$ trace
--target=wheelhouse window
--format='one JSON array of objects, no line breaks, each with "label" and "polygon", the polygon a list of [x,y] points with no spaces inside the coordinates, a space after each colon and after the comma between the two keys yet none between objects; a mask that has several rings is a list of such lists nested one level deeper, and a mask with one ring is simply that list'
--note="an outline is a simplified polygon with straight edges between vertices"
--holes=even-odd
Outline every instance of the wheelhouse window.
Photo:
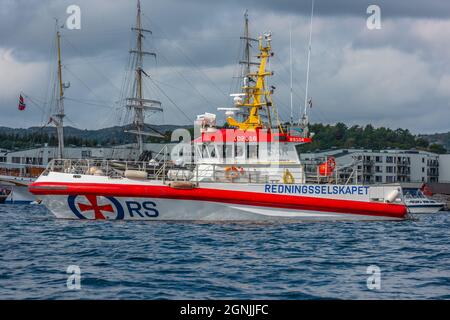
[{"label": "wheelhouse window", "polygon": [[237,158],[241,158],[245,157],[245,144],[241,143],[236,143],[235,146],[235,157]]}]

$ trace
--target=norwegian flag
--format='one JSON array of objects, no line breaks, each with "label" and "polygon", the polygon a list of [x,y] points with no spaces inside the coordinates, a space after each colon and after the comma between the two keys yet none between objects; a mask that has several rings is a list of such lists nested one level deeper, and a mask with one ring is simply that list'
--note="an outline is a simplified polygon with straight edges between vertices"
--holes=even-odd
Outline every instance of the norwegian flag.
[{"label": "norwegian flag", "polygon": [[26,106],[25,102],[24,104],[24,99],[22,95],[20,93],[19,100],[18,109],[21,111],[25,110]]}]

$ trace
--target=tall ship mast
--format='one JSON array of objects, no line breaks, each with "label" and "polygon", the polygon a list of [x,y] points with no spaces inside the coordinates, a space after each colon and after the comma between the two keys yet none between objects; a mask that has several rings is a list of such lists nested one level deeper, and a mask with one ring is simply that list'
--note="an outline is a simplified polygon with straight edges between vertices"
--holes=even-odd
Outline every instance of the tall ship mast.
[{"label": "tall ship mast", "polygon": [[70,84],[68,82],[67,84],[63,82],[62,74],[61,43],[61,35],[59,29],[58,21],[57,19],[56,24],[57,31],[56,35],[57,59],[58,75],[58,96],[56,100],[56,112],[50,120],[55,124],[57,130],[58,148],[57,155],[61,160],[64,156],[64,119],[65,115],[64,108],[64,90],[69,88]]},{"label": "tall ship mast", "polygon": [[129,52],[132,56],[134,76],[133,83],[131,87],[131,96],[126,99],[126,107],[133,112],[133,130],[127,130],[126,132],[135,134],[137,138],[137,147],[141,155],[144,150],[144,136],[154,136],[161,137],[161,135],[145,131],[146,124],[145,121],[147,112],[162,112],[161,102],[153,99],[146,98],[144,95],[144,78],[150,76],[144,70],[144,56],[151,56],[156,57],[156,53],[143,50],[143,39],[145,38],[145,34],[152,34],[151,30],[142,28],[141,11],[140,1],[138,0],[137,5],[137,10],[136,25],[132,29],[136,35],[136,46]]},{"label": "tall ship mast", "polygon": [[[258,39],[250,37],[249,24],[248,10],[246,10],[244,14],[244,34],[240,38],[243,43],[243,48],[242,59],[238,62],[241,66],[241,76],[240,74],[241,81],[241,85],[246,85],[249,83],[254,82],[254,79],[250,75],[252,66],[259,66],[259,63],[252,61],[251,57],[251,53],[252,43],[258,43]],[[238,115],[242,121],[242,119],[246,119],[249,114],[247,109],[243,109],[238,112]]]}]

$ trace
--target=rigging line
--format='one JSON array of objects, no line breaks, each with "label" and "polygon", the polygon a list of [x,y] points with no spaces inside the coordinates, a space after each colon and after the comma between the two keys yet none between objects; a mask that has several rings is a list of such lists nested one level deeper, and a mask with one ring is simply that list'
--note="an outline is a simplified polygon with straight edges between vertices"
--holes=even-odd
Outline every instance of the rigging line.
[{"label": "rigging line", "polygon": [[111,109],[117,109],[109,105],[103,104],[93,103],[84,101],[79,99],[69,98],[70,97],[65,97],[65,100],[73,101],[75,102],[79,102],[88,105],[92,105],[101,107]]},{"label": "rigging line", "polygon": [[189,122],[189,123],[193,123],[193,119],[190,118],[172,99],[167,95],[163,89],[154,82],[152,78],[150,78],[150,80],[172,104],[182,113]]},{"label": "rigging line", "polygon": [[74,99],[78,99],[80,101],[85,101],[89,102],[102,104],[104,105],[108,105],[112,103],[112,104],[116,104],[116,103],[120,102],[120,100],[116,101],[106,100],[99,100],[89,99],[75,98],[71,98]]},{"label": "rigging line", "polygon": [[[56,66],[52,63],[48,63],[48,75],[46,88],[45,93],[45,97],[44,101],[46,101],[45,105],[46,103],[48,109],[45,109],[41,114],[40,125],[42,126],[43,123],[46,122],[51,112],[52,97],[49,98],[49,96],[53,96],[53,92],[52,85],[54,82],[54,66]],[[54,37],[52,37],[51,46],[50,44],[49,49],[50,51],[48,55],[51,59],[52,62],[54,59],[54,54],[56,51],[56,41]],[[56,29],[55,32],[56,34]]]},{"label": "rigging line", "polygon": [[[204,73],[192,59],[183,51],[181,47],[180,47],[172,41],[171,44],[180,51],[181,54],[184,55],[187,60],[196,68],[198,72],[202,74],[210,83],[216,89],[223,95],[228,98],[228,95],[220,89],[210,77]],[[148,19],[149,24],[156,26],[155,27],[160,30],[163,35],[167,38],[167,34],[151,19],[147,15],[143,14],[144,18]]]},{"label": "rigging line", "polygon": [[71,118],[66,115],[65,114],[65,118],[76,127],[81,128],[81,126],[80,126],[72,120],[71,119]]},{"label": "rigging line", "polygon": [[[40,105],[33,101],[33,99],[29,96],[22,92],[20,93],[26,98],[34,105],[39,108],[42,112],[45,112],[44,107],[43,109]],[[38,100],[37,98],[36,100]]]},{"label": "rigging line", "polygon": [[[230,94],[237,91],[239,87],[239,82],[238,78],[242,72],[238,72],[244,67],[239,65],[239,62],[241,54],[243,47],[242,41],[240,41],[239,44],[238,48],[237,57],[235,60],[237,62],[235,65],[230,83],[229,94]],[[231,98],[228,94],[228,100]],[[237,90],[232,90],[235,88]]]},{"label": "rigging line", "polygon": [[[283,71],[286,70],[286,67],[280,59],[275,55],[273,58],[275,58],[276,61],[280,63],[282,72]],[[282,77],[278,78],[287,86],[289,86],[285,79]],[[294,90],[293,93],[297,98],[299,98],[303,99],[303,97],[299,96]],[[303,92],[305,90],[302,88],[299,89]]]},{"label": "rigging line", "polygon": [[[214,105],[217,107],[220,107],[220,105],[213,102],[212,102],[208,99],[190,82],[182,73],[177,70],[174,71],[189,85],[189,86],[193,88],[202,99],[209,104]],[[163,59],[170,64],[166,57],[162,56]]]},{"label": "rigging line", "polygon": [[[39,98],[34,96],[32,99],[38,102],[42,105],[46,105],[49,103],[47,102],[42,98]],[[31,97],[23,92],[24,91],[19,92],[25,97],[29,99],[31,99]]]},{"label": "rigging line", "polygon": [[73,73],[70,69],[65,66],[64,65],[64,69],[67,71],[78,80],[80,81],[82,85],[86,87],[97,99],[98,97],[96,95],[96,94],[86,83]]},{"label": "rigging line", "polygon": [[[113,31],[100,31],[96,30],[95,33],[96,35],[101,36],[114,36],[118,34],[123,34],[127,33],[127,31],[122,29],[123,30]],[[92,34],[81,33],[75,34],[77,33],[74,33],[65,35],[67,37],[81,37],[86,35],[90,36]]]},{"label": "rigging line", "polygon": [[[170,102],[174,104],[177,109],[190,121],[188,122],[192,122],[191,118],[177,105],[175,103],[173,100],[169,99],[168,95],[163,91],[161,87],[158,86],[154,81],[154,79],[150,78],[150,82],[151,80],[154,86],[155,84],[156,89],[160,91]],[[147,84],[144,85],[147,87]],[[164,112],[161,113],[164,115]]]},{"label": "rigging line", "polygon": [[160,81],[153,78],[152,77],[153,81],[154,81],[160,84],[177,90],[183,92],[190,94],[191,92],[191,91],[184,89],[181,88],[167,83],[165,82]]},{"label": "rigging line", "polygon": [[197,71],[203,75],[212,85],[214,87],[223,95],[227,98],[229,97],[225,92],[220,89],[206,73],[189,57],[181,47],[174,43],[171,43],[183,54],[184,54],[188,61],[190,61],[192,65],[196,68],[197,68]]},{"label": "rigging line", "polygon": [[121,90],[113,83],[112,83],[110,79],[105,75],[92,63],[86,58],[84,58],[82,53],[66,38],[63,38],[63,40],[67,42],[75,51],[77,51],[80,56],[80,58],[84,60],[94,68],[97,72],[99,74],[116,89],[119,90]]},{"label": "rigging line", "polygon": [[287,111],[288,107],[287,104],[283,103],[276,99],[272,99],[274,100],[274,105],[278,106],[277,107],[277,109],[280,114],[281,118],[287,118],[286,115],[288,115]]},{"label": "rigging line", "polygon": [[[121,85],[120,94],[119,93],[120,100],[118,101],[124,101],[125,96],[126,92],[130,85],[130,77],[132,67],[133,59],[132,55],[128,55],[127,64],[123,67],[125,67]],[[128,117],[129,110],[125,107],[125,111],[118,113],[117,119],[119,124],[123,124],[125,119]],[[132,42],[130,37],[129,42],[129,48],[133,47],[132,46]]]}]

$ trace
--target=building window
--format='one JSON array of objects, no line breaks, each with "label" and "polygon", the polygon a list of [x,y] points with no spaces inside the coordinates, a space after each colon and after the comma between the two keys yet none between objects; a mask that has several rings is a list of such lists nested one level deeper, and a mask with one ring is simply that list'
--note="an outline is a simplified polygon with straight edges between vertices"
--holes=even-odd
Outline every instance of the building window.
[{"label": "building window", "polygon": [[425,172],[425,168],[423,166],[422,168],[422,172],[424,173]]},{"label": "building window", "polygon": [[375,176],[375,182],[377,182],[381,183],[382,181],[382,176]]},{"label": "building window", "polygon": [[394,181],[394,177],[392,176],[386,176],[386,182],[389,183],[393,183]]},{"label": "building window", "polygon": [[91,150],[83,150],[81,153],[82,158],[90,158],[91,156]]},{"label": "building window", "polygon": [[12,157],[12,163],[21,163],[21,158],[19,157]]},{"label": "building window", "polygon": [[386,163],[393,163],[393,157],[391,156],[387,156],[386,159]]},{"label": "building window", "polygon": [[380,156],[376,156],[375,159],[376,162],[382,162],[382,158]]},{"label": "building window", "polygon": [[386,172],[389,173],[393,173],[394,171],[393,172],[393,167],[391,166],[387,166],[386,168]]}]

